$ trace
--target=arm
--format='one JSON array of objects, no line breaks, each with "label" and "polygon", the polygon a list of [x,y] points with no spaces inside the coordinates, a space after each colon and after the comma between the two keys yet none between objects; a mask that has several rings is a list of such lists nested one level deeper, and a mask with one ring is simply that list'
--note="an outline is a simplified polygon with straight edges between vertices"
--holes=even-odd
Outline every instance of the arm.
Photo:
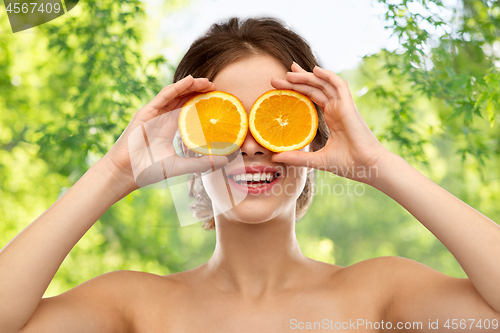
[{"label": "arm", "polygon": [[[406,261],[400,273],[397,266],[391,266],[391,272],[400,274],[393,280],[398,289],[394,296],[395,310],[400,316],[409,317],[419,311],[415,304],[422,305],[430,314],[452,315],[457,309],[463,314],[468,312],[483,316],[492,315],[498,317],[500,310],[500,266],[497,261],[500,256],[500,227],[489,219],[428,179],[413,168],[400,157],[391,153],[384,148],[369,129],[354,103],[347,83],[334,73],[316,66],[311,74],[294,64],[285,79],[272,79],[271,84],[278,89],[292,89],[305,94],[323,109],[330,135],[326,144],[322,149],[311,153],[299,151],[288,152],[272,155],[272,161],[296,166],[311,167],[332,172],[342,176],[371,185],[387,194],[403,206],[433,233],[452,252],[470,279],[454,279],[422,265],[408,265]],[[435,293],[423,292],[421,288],[434,289]],[[354,170],[365,170],[361,173],[355,173]]]},{"label": "arm", "polygon": [[[457,198],[430,180],[408,164],[405,160],[395,154],[388,154],[379,160],[378,169],[379,177],[374,179],[371,185],[385,193],[404,207],[442,242],[455,257],[467,275],[469,279],[455,279],[427,268],[415,266],[415,271],[419,278],[408,273],[400,287],[403,293],[395,294],[401,296],[410,292],[413,296],[407,299],[427,304],[426,308],[429,313],[442,314],[454,319],[458,313],[466,317],[467,313],[483,316],[487,314],[498,319],[500,311],[500,266],[500,226],[479,212]],[[424,280],[427,286],[440,285],[439,292],[442,297],[435,297],[435,293],[417,292],[416,286],[422,285]],[[402,304],[399,308],[402,316],[408,316],[412,311]],[[408,308],[413,305],[408,302]],[[405,302],[400,299],[399,303]]]},{"label": "arm", "polygon": [[[111,332],[116,329],[123,332],[129,318],[123,314],[127,311],[127,299],[122,284],[111,282],[117,280],[117,274],[102,276],[53,298],[42,299],[44,292],[67,254],[85,233],[111,205],[138,187],[135,181],[132,163],[147,167],[141,169],[146,182],[158,174],[147,170],[163,164],[161,176],[170,177],[190,172],[205,171],[211,167],[210,157],[180,158],[171,143],[175,134],[177,110],[193,93],[214,90],[216,86],[204,78],[187,77],[168,86],[136,113],[128,126],[106,156],[89,169],[81,179],[52,206],[0,250],[0,333],[17,333],[24,327],[23,332],[47,331],[54,332]],[[153,142],[155,146],[155,165],[151,160],[145,142]],[[227,157],[213,157],[213,163],[227,164]],[[148,127],[149,141],[142,133]]]},{"label": "arm", "polygon": [[69,190],[54,204],[13,239],[0,251],[0,325],[2,332],[16,332],[26,324],[37,308],[45,291],[65,257],[77,242],[95,222],[109,207],[126,193],[125,183],[114,177],[102,162],[98,162]]}]

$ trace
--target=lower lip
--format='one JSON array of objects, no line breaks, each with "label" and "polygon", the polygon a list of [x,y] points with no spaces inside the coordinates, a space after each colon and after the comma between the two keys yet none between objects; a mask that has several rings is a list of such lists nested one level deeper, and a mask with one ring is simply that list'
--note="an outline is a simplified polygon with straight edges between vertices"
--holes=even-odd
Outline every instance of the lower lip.
[{"label": "lower lip", "polygon": [[236,189],[249,194],[259,194],[267,192],[269,192],[273,186],[277,184],[281,176],[272,181],[271,183],[263,185],[259,187],[250,187],[243,185],[239,184],[232,179],[228,177],[229,182],[233,185]]}]

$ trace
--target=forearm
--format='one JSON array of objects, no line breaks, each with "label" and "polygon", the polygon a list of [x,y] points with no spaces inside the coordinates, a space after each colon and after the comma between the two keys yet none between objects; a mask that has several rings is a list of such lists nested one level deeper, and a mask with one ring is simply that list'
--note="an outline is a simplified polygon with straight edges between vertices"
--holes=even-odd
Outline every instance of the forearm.
[{"label": "forearm", "polygon": [[378,177],[371,185],[385,193],[404,207],[439,239],[450,251],[458,261],[477,290],[488,304],[496,311],[500,313],[500,265],[497,260],[500,256],[500,226],[487,217],[454,196],[430,180],[408,164],[405,160],[396,155],[390,154],[378,164]]},{"label": "forearm", "polygon": [[5,332],[17,331],[27,322],[35,310],[48,286],[67,254],[86,232],[109,207],[127,193],[127,185],[112,175],[103,163],[98,162],[69,190],[55,203],[7,244],[0,252],[0,331]]}]

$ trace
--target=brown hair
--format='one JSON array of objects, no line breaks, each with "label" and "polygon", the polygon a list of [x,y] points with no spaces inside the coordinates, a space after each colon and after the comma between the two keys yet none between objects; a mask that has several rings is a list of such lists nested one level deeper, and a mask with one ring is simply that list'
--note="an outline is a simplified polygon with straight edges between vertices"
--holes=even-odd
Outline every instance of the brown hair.
[{"label": "brown hair", "polygon": [[[173,82],[176,82],[190,74],[194,77],[204,77],[212,81],[219,72],[227,65],[239,59],[254,55],[271,55],[281,62],[286,68],[290,68],[294,61],[310,73],[318,63],[308,43],[300,36],[288,28],[278,19],[266,17],[260,18],[251,18],[244,20],[233,17],[224,22],[212,25],[205,35],[194,41],[180,62],[174,74]],[[212,211],[212,203],[202,184],[201,178],[192,174],[188,180],[189,194],[195,201],[191,208],[193,215],[196,219],[204,220],[203,227],[207,229],[216,229]],[[307,178],[305,186],[296,203],[296,220],[300,219],[306,212],[310,206],[313,197],[312,186],[315,180],[315,172],[309,172]],[[319,121],[317,133],[312,142],[312,151],[320,150],[326,143],[329,133],[322,110],[316,105]],[[186,149],[186,156],[197,156],[191,151]],[[182,143],[181,139],[176,141]]]}]

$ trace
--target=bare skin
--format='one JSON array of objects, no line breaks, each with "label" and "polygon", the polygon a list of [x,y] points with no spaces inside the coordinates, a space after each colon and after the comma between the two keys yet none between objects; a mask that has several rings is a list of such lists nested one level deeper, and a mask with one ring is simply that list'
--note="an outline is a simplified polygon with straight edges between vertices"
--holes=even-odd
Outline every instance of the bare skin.
[{"label": "bare skin", "polygon": [[[270,56],[256,56],[235,61],[222,70],[212,83],[205,79],[188,78],[167,87],[137,114],[110,152],[90,169],[66,194],[3,248],[0,254],[0,332],[280,332],[311,328],[361,332],[389,331],[387,321],[395,329],[399,323],[411,322],[415,332],[446,331],[443,326],[447,319],[466,319],[467,328],[459,331],[495,331],[468,327],[472,320],[500,320],[500,227],[495,223],[425,177],[399,157],[389,152],[376,140],[353,103],[347,84],[332,72],[317,67],[310,74],[294,64],[291,73]],[[248,111],[259,94],[274,88],[295,90],[306,94],[324,110],[331,136],[326,146],[318,152],[298,151],[276,154],[259,145],[249,133],[240,149],[246,163],[281,166],[287,169],[282,185],[290,184],[291,193],[266,198],[250,197],[232,210],[216,216],[217,245],[211,260],[195,269],[166,276],[130,271],[111,272],[92,279],[58,296],[42,299],[43,294],[64,258],[83,235],[112,204],[137,188],[132,174],[126,141],[131,130],[158,115],[179,108],[194,91],[222,90],[237,95]],[[312,168],[339,172],[352,166],[377,168],[379,177],[364,177],[354,173],[350,178],[370,185],[382,191],[406,208],[450,250],[468,275],[468,279],[452,278],[414,261],[396,257],[385,257],[367,260],[348,267],[342,267],[311,260],[302,254],[294,232],[295,200],[302,190],[306,175]],[[207,159],[190,160],[193,173],[205,168]],[[429,330],[429,321],[439,320],[439,330]],[[206,189],[216,186],[204,181]],[[217,191],[211,199],[217,203]],[[171,174],[178,174],[174,164]]]}]

